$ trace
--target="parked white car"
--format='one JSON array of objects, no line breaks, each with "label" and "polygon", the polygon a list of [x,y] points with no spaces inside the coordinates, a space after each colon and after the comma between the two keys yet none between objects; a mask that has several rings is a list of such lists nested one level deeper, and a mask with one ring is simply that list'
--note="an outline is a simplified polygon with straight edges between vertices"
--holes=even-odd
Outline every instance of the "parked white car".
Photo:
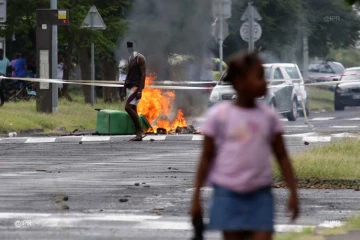
[{"label": "parked white car", "polygon": [[[300,70],[296,64],[276,63],[272,64],[264,64],[265,72],[265,76],[268,81],[268,91],[267,95],[258,100],[263,101],[277,109],[277,111],[287,117],[289,121],[296,121],[298,115],[303,113],[302,104],[302,100],[304,99],[306,113],[309,115],[309,106],[308,95]],[[225,72],[220,81],[215,87],[212,92],[209,101],[209,107],[223,100],[234,100],[237,98],[235,90],[232,88],[231,84],[223,82],[222,80],[227,72]]]}]

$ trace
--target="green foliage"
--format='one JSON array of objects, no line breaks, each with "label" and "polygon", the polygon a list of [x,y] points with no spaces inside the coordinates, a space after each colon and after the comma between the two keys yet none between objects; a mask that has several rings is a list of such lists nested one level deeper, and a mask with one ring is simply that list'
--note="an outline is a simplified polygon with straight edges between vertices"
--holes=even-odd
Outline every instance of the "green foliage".
[{"label": "green foliage", "polygon": [[[319,0],[315,1],[311,0],[254,0],[254,5],[258,10],[263,20],[259,22],[263,31],[261,38],[255,43],[255,47],[263,51],[267,50],[273,54],[275,58],[284,61],[290,61],[294,60],[294,56],[302,56],[302,39],[305,34],[309,37],[309,51],[310,57],[316,56],[321,57],[325,57],[332,48],[342,48],[353,47],[359,39],[360,24],[360,20],[355,10],[345,4],[343,0]],[[230,27],[230,36],[225,40],[224,47],[224,53],[227,56],[239,50],[246,50],[248,45],[240,36],[239,31],[242,23],[240,19],[247,6],[247,1],[233,1],[232,13],[232,17],[227,20]],[[213,49],[216,54],[218,49]],[[328,22],[327,18],[332,18]]]},{"label": "green foliage", "polygon": [[[72,53],[76,55],[80,47],[90,47],[91,37],[92,34],[96,45],[96,53],[106,55],[111,55],[119,37],[125,33],[126,27],[126,22],[121,13],[131,7],[131,0],[115,0],[111,1],[89,0],[58,0],[58,9],[69,9],[70,22],[69,26],[62,26],[58,27],[58,38],[59,50],[66,50],[72,40],[73,41],[74,49]],[[6,29],[1,30],[0,33],[10,40],[14,33],[17,40],[11,45],[15,46],[13,51],[28,50],[34,51],[36,40],[35,30],[36,24],[36,9],[46,9],[50,7],[49,0],[34,0],[30,1],[16,0],[8,1],[7,14],[7,25]],[[104,31],[93,31],[81,28],[81,25],[91,5],[95,5],[108,28]]]},{"label": "green foliage", "polygon": [[360,49],[336,49],[338,50],[331,49],[329,55],[328,54],[328,59],[333,59],[338,62],[340,62],[347,68],[360,66]]}]

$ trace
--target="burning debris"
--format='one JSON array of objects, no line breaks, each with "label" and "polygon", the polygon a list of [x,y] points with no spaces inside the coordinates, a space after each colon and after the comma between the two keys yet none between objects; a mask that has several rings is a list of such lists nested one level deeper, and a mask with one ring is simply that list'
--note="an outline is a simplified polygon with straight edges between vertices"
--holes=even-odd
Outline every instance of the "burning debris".
[{"label": "burning debris", "polygon": [[[192,125],[188,126],[187,122],[181,109],[177,111],[176,116],[173,121],[169,118],[172,112],[172,108],[176,96],[174,91],[163,91],[159,89],[145,88],[142,94],[142,98],[138,106],[138,110],[139,114],[143,114],[153,127],[154,128],[149,130],[149,133],[160,134],[191,134],[198,133]],[[156,78],[156,74],[151,74],[146,77],[145,83],[145,87],[151,85]]]}]

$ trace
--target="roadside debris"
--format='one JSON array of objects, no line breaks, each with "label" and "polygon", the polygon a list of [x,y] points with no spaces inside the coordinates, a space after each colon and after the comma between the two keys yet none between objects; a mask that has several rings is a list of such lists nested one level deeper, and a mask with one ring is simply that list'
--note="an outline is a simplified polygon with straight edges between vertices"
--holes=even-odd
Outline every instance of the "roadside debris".
[{"label": "roadside debris", "polygon": [[58,196],[56,202],[56,203],[60,203],[64,201],[68,201],[69,199],[69,197],[67,196]]},{"label": "roadside debris", "polygon": [[119,202],[123,203],[128,202],[128,199],[124,199],[126,198],[122,199],[119,199]]},{"label": "roadside debris", "polygon": [[135,186],[139,186],[140,184],[139,183],[135,183]]},{"label": "roadside debris", "polygon": [[305,141],[304,143],[305,145],[309,145],[309,142]]},{"label": "roadside debris", "polygon": [[17,133],[15,132],[10,132],[9,135],[9,137],[16,137],[17,135]]},{"label": "roadside debris", "polygon": [[61,208],[61,210],[69,210],[70,209],[69,206],[65,205],[62,205]]}]

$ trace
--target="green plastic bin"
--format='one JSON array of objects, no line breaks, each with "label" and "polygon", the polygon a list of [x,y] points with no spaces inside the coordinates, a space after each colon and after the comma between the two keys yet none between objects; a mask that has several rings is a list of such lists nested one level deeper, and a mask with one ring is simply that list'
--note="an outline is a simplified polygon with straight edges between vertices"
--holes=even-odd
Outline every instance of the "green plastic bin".
[{"label": "green plastic bin", "polygon": [[[135,127],[130,117],[127,113],[123,111],[111,110],[100,110],[97,114],[96,129],[97,133],[103,135],[131,135],[136,134]],[[146,131],[151,128],[151,126],[145,117],[145,116],[140,114],[139,117],[142,128]]]}]

